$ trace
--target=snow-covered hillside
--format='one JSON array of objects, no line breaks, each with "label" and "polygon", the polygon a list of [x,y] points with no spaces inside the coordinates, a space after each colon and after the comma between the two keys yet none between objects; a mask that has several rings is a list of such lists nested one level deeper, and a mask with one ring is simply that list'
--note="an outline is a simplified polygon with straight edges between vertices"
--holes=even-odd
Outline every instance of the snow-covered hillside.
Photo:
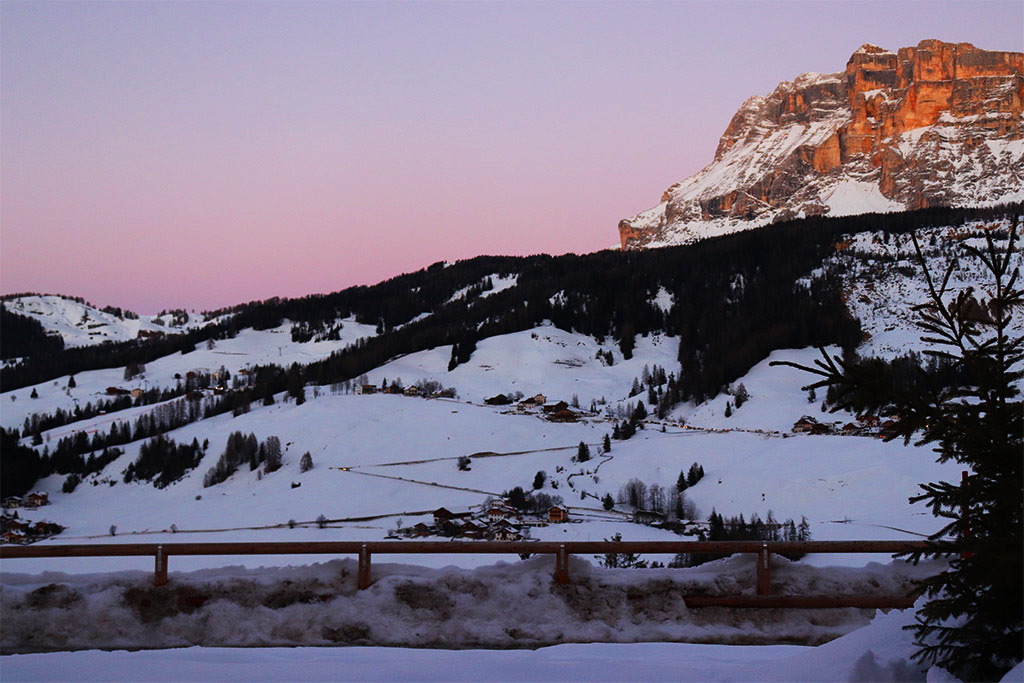
[{"label": "snow-covered hillside", "polygon": [[119,342],[157,334],[177,334],[189,329],[202,326],[208,322],[201,313],[180,311],[162,316],[144,315],[138,316],[132,313],[109,308],[102,310],[80,300],[58,295],[28,295],[5,298],[2,304],[10,311],[38,321],[48,333],[59,334],[67,347],[94,345],[108,341]]}]

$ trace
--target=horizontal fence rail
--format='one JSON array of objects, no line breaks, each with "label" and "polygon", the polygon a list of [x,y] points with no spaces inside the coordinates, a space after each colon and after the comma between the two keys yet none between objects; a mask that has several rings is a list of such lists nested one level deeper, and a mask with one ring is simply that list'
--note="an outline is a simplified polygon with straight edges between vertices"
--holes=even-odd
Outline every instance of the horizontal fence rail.
[{"label": "horizontal fence rail", "polygon": [[552,554],[556,558],[554,579],[559,584],[569,584],[569,556],[573,554],[643,553],[648,554],[709,554],[713,555],[756,554],[757,594],[732,596],[688,596],[684,598],[689,607],[721,606],[730,607],[832,607],[903,608],[912,606],[914,600],[907,596],[772,596],[771,573],[771,555],[802,553],[906,553],[929,549],[955,553],[954,544],[928,541],[571,541],[563,542],[495,541],[451,542],[423,541],[317,541],[313,542],[264,542],[87,544],[16,546],[0,546],[0,560],[30,558],[150,556],[155,558],[155,584],[160,587],[168,582],[168,556],[267,555],[356,555],[358,559],[357,587],[364,589],[371,585],[371,555],[377,554]]}]

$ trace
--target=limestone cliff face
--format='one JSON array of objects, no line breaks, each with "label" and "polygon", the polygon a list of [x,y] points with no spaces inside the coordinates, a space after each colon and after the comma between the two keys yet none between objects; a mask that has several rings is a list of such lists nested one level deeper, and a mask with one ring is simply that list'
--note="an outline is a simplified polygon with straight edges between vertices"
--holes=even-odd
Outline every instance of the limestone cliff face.
[{"label": "limestone cliff face", "polygon": [[945,205],[971,205],[1024,200],[1024,53],[985,51],[968,44],[928,40],[896,52],[865,44],[851,56],[844,71],[833,74],[806,74],[778,86],[769,96],[749,98],[736,113],[719,142],[714,161],[701,172],[666,190],[657,206],[618,224],[623,248],[677,244],[804,215],[844,215]]}]

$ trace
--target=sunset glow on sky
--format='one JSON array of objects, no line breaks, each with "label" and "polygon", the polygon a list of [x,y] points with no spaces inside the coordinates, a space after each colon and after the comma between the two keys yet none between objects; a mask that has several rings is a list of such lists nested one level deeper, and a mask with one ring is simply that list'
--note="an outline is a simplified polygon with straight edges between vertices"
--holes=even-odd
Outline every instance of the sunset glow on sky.
[{"label": "sunset glow on sky", "polygon": [[375,282],[440,261],[490,254],[589,252],[617,244],[617,221],[655,205],[664,189],[710,163],[719,137],[742,102],[806,71],[840,72],[852,52],[867,41],[894,50],[930,37],[1000,50],[1024,50],[1022,2],[479,2],[4,2],[0,4],[0,283],[3,293],[30,291],[68,294],[149,314],[167,308],[207,309],[275,296],[297,296]]}]

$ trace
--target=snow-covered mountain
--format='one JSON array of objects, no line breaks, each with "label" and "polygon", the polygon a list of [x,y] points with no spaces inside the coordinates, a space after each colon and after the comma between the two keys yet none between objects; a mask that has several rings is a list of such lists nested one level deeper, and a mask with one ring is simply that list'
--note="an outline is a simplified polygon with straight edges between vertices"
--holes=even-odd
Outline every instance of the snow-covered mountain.
[{"label": "snow-covered mountain", "polygon": [[741,106],[721,138],[713,162],[697,174],[667,189],[656,206],[619,223],[622,248],[652,247],[684,243],[798,217],[820,215],[839,216],[940,206],[975,206],[1024,200],[1024,53],[985,51],[968,44],[928,40],[894,52],[866,44],[852,55],[844,71],[830,74],[807,73],[779,85],[770,95],[751,97]]},{"label": "snow-covered mountain", "polygon": [[111,307],[99,309],[80,298],[58,295],[44,295],[28,294],[3,298],[3,304],[9,311],[38,321],[47,333],[61,335],[66,347],[90,346],[108,341],[116,342],[167,334],[177,334],[208,322],[202,314],[180,310],[157,315],[137,315],[132,312]]}]

